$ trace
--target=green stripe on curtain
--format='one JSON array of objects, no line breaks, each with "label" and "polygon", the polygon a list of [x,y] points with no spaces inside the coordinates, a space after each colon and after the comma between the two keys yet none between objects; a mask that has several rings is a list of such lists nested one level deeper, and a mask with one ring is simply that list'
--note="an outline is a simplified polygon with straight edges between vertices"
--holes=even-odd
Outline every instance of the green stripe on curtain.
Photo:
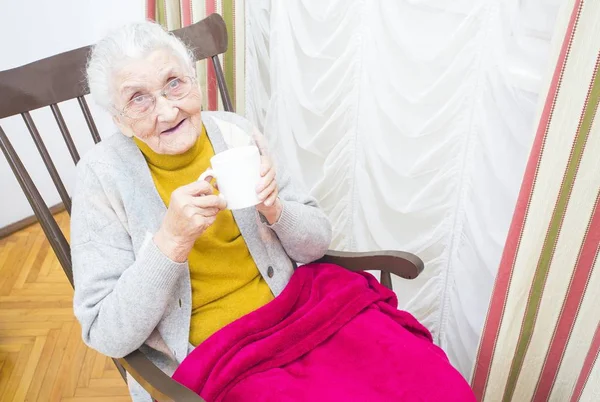
[{"label": "green stripe on curtain", "polygon": [[225,79],[227,87],[231,96],[231,103],[235,108],[236,102],[235,67],[235,35],[234,12],[234,0],[222,0],[222,15],[227,27],[228,37],[228,49],[223,56],[223,65]]},{"label": "green stripe on curtain", "polygon": [[156,3],[157,10],[156,11],[156,22],[163,26],[163,27],[167,27],[166,12],[166,6],[165,1],[167,0],[157,0]]}]

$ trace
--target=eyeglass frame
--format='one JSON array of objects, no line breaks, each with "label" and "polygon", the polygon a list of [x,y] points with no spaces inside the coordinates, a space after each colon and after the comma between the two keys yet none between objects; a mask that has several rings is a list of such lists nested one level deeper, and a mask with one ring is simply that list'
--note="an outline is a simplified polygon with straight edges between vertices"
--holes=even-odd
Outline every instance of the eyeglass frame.
[{"label": "eyeglass frame", "polygon": [[[153,103],[153,107],[147,113],[142,116],[138,117],[131,117],[126,114],[125,111],[126,107],[136,98],[130,99],[120,111],[117,107],[113,107],[115,111],[120,116],[125,117],[132,120],[137,121],[141,120],[151,115],[155,111],[157,102],[157,96],[152,91],[147,94],[152,96]],[[177,101],[183,99],[189,95],[192,91],[194,82],[197,82],[196,77],[187,75],[179,77],[174,77],[174,79],[181,79],[185,78],[189,79],[191,84],[190,89],[187,93],[179,98],[175,99],[170,99],[166,96],[168,92],[164,89],[174,80],[171,80],[164,85],[158,92],[158,96],[161,96],[170,101]]]}]

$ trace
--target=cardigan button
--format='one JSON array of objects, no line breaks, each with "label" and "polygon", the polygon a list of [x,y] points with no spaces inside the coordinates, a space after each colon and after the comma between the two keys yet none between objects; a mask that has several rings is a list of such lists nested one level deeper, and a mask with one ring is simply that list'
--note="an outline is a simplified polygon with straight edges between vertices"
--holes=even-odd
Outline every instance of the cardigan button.
[{"label": "cardigan button", "polygon": [[271,278],[274,276],[274,270],[272,266],[268,266],[267,273],[268,277]]}]

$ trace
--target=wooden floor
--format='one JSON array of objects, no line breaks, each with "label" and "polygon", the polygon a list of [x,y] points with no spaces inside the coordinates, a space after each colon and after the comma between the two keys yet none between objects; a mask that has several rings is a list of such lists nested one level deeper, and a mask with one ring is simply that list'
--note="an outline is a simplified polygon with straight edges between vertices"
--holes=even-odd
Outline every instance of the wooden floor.
[{"label": "wooden floor", "polygon": [[[0,402],[11,401],[68,401],[113,402],[130,401],[126,385],[111,360],[86,347],[81,340],[81,330],[72,313],[72,290],[57,260],[40,227],[36,224],[0,241]],[[68,229],[68,215],[64,212],[56,216],[62,228]]]}]

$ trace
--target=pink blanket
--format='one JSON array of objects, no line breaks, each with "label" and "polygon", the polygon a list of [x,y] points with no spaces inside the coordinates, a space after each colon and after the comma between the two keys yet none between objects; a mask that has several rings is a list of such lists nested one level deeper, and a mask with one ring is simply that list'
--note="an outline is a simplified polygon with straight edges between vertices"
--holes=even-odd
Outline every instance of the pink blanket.
[{"label": "pink blanket", "polygon": [[433,344],[430,333],[409,313],[398,310],[395,294],[379,284],[374,277],[366,273],[356,274],[334,265],[312,264],[298,268],[284,292],[271,303],[225,327],[196,348],[183,362],[172,377],[196,392],[209,402],[250,401],[256,402],[267,401],[287,402],[310,401],[476,401],[469,386],[460,374],[450,365],[443,351]]}]

